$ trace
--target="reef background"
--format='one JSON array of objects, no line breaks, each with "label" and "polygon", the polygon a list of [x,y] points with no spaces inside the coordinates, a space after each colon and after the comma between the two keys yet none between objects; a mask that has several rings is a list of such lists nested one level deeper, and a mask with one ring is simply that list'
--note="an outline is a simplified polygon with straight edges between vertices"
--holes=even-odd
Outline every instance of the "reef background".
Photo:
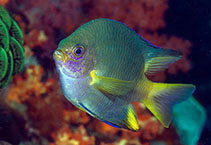
[{"label": "reef background", "polygon": [[[197,89],[194,95],[201,104],[207,108],[208,120],[211,112],[209,97],[211,89],[211,73],[209,70],[211,54],[211,26],[210,21],[211,17],[209,7],[211,4],[208,0],[197,1],[197,0],[176,1],[172,0],[110,0],[39,0],[35,1],[31,0],[0,0],[0,4],[4,5],[10,13],[18,22],[24,34],[25,62],[25,66],[23,72],[19,75],[13,76],[10,84],[1,92],[0,125],[6,127],[1,129],[0,135],[0,139],[15,145],[20,143],[24,145],[27,144],[73,145],[78,144],[98,144],[102,145],[106,144],[113,145],[117,144],[128,145],[145,145],[163,143],[167,145],[180,145],[180,140],[172,124],[169,129],[164,129],[160,124],[143,105],[135,103],[141,130],[135,133],[129,131],[117,129],[90,117],[89,115],[76,108],[65,99],[61,90],[52,55],[60,40],[69,35],[82,24],[87,22],[95,18],[101,17],[114,19],[125,23],[152,43],[160,47],[174,49],[183,52],[184,56],[177,62],[168,69],[155,75],[150,77],[151,80],[166,82],[177,82],[192,83],[196,85]],[[211,144],[210,138],[211,134],[210,128],[211,124],[207,121],[199,143],[200,145]]]}]

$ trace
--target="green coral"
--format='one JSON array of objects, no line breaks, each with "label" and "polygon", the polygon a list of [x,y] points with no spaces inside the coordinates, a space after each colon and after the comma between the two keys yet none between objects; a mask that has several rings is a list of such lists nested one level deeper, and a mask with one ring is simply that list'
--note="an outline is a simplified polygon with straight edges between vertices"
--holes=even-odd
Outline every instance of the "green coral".
[{"label": "green coral", "polygon": [[8,68],[6,72],[6,74],[4,78],[0,80],[0,88],[2,88],[6,86],[9,82],[12,76],[13,70],[13,64],[14,66],[13,61],[13,57],[11,51],[8,51],[7,53],[8,61],[7,59],[8,63]]},{"label": "green coral", "polygon": [[[0,45],[5,51],[9,51],[9,34],[6,26],[2,20],[0,18]],[[1,12],[0,14],[1,16]]]},{"label": "green coral", "polygon": [[1,80],[5,77],[8,67],[8,59],[6,51],[2,48],[0,48],[0,80]]},{"label": "green coral", "polygon": [[15,20],[12,20],[12,24],[9,30],[10,33],[12,37],[14,37],[22,46],[23,42],[23,36],[22,32],[20,28]]},{"label": "green coral", "polygon": [[12,74],[16,74],[21,72],[22,69],[24,64],[24,50],[22,46],[23,42],[23,35],[20,28],[15,20],[12,18],[4,7],[0,5],[0,88],[2,88],[6,86],[9,82],[12,76]]},{"label": "green coral", "polygon": [[0,6],[0,19],[3,21],[7,28],[9,30],[12,24],[12,19],[6,9],[1,5]]},{"label": "green coral", "polygon": [[14,38],[12,37],[10,37],[10,42],[9,44],[11,52],[12,52],[14,65],[13,74],[15,74],[20,73],[23,67],[24,61],[24,50],[20,43]]}]

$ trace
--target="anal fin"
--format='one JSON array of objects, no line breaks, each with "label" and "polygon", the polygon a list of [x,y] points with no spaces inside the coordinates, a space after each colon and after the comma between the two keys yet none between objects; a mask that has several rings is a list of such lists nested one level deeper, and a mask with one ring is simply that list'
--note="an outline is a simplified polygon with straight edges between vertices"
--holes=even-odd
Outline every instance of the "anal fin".
[{"label": "anal fin", "polygon": [[139,129],[139,125],[136,118],[136,112],[135,112],[132,104],[128,104],[130,105],[125,105],[124,107],[120,107],[120,109],[114,110],[112,111],[115,111],[115,115],[110,116],[106,116],[102,121],[112,126],[119,128],[123,128],[128,129],[134,131],[138,131]]}]

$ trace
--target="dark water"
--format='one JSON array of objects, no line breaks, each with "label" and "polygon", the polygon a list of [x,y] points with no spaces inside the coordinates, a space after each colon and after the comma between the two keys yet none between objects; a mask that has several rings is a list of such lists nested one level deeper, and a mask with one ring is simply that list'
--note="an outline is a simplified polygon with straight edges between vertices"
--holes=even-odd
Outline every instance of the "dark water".
[{"label": "dark water", "polygon": [[206,108],[208,117],[205,127],[203,131],[201,139],[203,143],[208,145],[211,144],[211,125],[210,121],[211,117],[211,100],[210,96],[211,92],[211,51],[211,10],[210,8],[211,4],[211,0],[184,0],[186,1],[180,0],[169,0],[169,9],[166,14],[166,18],[167,26],[163,32],[167,33],[172,34],[186,38],[194,44],[191,50],[191,54],[189,57],[193,65],[193,67],[188,75],[181,75],[181,79],[188,82],[191,82],[197,86],[195,93],[194,93],[198,101],[202,103],[205,108]]}]

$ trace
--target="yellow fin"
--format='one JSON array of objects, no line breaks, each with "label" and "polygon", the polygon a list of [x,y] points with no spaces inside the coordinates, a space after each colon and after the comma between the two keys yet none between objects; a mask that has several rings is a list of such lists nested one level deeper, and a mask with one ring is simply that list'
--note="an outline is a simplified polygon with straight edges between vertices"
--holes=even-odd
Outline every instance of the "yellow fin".
[{"label": "yellow fin", "polygon": [[114,95],[122,95],[126,94],[133,89],[134,85],[133,81],[128,81],[120,80],[113,78],[105,77],[101,76],[97,76],[96,74],[96,70],[91,71],[90,73],[92,80],[90,84],[91,85],[104,92]]},{"label": "yellow fin", "polygon": [[80,108],[80,110],[85,112],[87,111],[82,108],[83,107],[78,107],[79,110]]},{"label": "yellow fin", "polygon": [[152,86],[152,88],[148,95],[143,101],[143,102],[146,106],[154,115],[161,123],[163,126],[167,128],[169,125],[172,119],[172,106],[185,100],[191,96],[195,89],[195,86],[190,84],[171,84],[157,83],[153,83],[149,81],[145,82],[147,83],[151,83],[148,85]]},{"label": "yellow fin", "polygon": [[134,110],[131,106],[129,106],[128,111],[127,117],[128,127],[130,130],[137,131],[139,130],[139,126],[136,118],[135,115],[136,114]]}]

